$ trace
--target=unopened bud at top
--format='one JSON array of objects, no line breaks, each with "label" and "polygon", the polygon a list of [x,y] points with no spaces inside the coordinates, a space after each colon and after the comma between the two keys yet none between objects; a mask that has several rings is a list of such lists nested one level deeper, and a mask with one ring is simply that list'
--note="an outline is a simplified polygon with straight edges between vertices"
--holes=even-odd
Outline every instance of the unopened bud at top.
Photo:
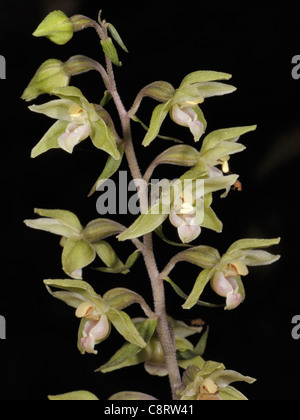
[{"label": "unopened bud at top", "polygon": [[39,37],[45,36],[53,42],[59,45],[66,44],[73,36],[74,31],[72,22],[65,14],[65,13],[59,10],[56,10],[47,15],[47,16],[41,23],[38,27],[33,34],[34,36]]}]

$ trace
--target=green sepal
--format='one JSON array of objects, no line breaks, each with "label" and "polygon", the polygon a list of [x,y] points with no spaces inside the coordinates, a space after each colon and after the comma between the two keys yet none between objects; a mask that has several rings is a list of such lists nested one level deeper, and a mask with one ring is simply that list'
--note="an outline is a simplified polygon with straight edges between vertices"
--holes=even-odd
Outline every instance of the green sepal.
[{"label": "green sepal", "polygon": [[223,229],[223,224],[214,211],[211,207],[207,207],[204,211],[204,218],[202,223],[201,224],[202,227],[212,230],[218,233],[221,233]]},{"label": "green sepal", "polygon": [[58,138],[65,132],[68,125],[68,122],[64,121],[57,121],[57,122],[53,124],[34,148],[32,149],[31,154],[31,158],[35,158],[51,149],[55,149],[60,148],[59,144],[58,143]]},{"label": "green sepal", "polygon": [[129,270],[123,263],[119,258],[116,253],[112,247],[107,241],[101,240],[102,241],[93,242],[92,246],[101,260],[108,266],[105,268],[102,267],[94,269],[102,272],[111,273],[117,273],[128,274]]},{"label": "green sepal", "polygon": [[[117,263],[113,263],[110,267],[107,263],[108,267],[108,268],[103,267],[99,267],[94,270],[100,271],[105,273],[116,274],[122,273],[123,274],[128,274],[140,255],[140,251],[136,250],[134,253],[129,256],[127,260],[124,265],[117,257]],[[99,253],[98,254],[100,257]]]},{"label": "green sepal", "polygon": [[221,142],[225,141],[232,142],[237,142],[240,136],[249,132],[253,131],[258,127],[255,125],[251,125],[253,126],[236,127],[216,130],[207,135],[203,141],[202,149],[201,150],[201,155],[208,150],[213,148]]},{"label": "green sepal", "polygon": [[70,79],[70,75],[66,71],[64,67],[64,63],[62,61],[55,59],[49,59],[42,64],[38,69],[27,87],[24,91],[21,98],[27,101],[27,102],[37,98],[39,95],[47,93],[49,94],[52,90],[56,88],[68,86]]},{"label": "green sepal", "polygon": [[95,147],[99,149],[104,151],[110,155],[116,160],[119,161],[121,156],[116,143],[116,140],[112,131],[101,117],[98,120],[92,123],[92,128],[90,136],[93,143]]},{"label": "green sepal", "polygon": [[[177,295],[183,299],[186,300],[188,299],[188,295],[187,295],[168,277],[164,279],[167,283],[169,283]],[[213,308],[224,307],[224,305],[213,304],[211,303],[205,302],[201,300],[196,300],[198,301],[194,304],[199,306]]]},{"label": "green sepal", "polygon": [[257,248],[264,248],[279,244],[281,239],[279,236],[278,238],[272,239],[256,239],[252,238],[242,239],[235,242],[229,247],[226,253],[231,253],[236,251]]},{"label": "green sepal", "polygon": [[172,104],[172,100],[171,98],[168,102],[158,105],[154,110],[151,117],[150,126],[148,131],[143,141],[143,146],[149,146],[154,139],[158,136],[161,126],[171,108]]},{"label": "green sepal", "polygon": [[77,271],[87,266],[93,262],[96,256],[94,249],[88,244],[86,240],[78,238],[70,238],[66,240],[63,248],[62,257],[62,264],[64,272],[73,278],[78,279],[82,278],[82,273]]},{"label": "green sepal", "polygon": [[[141,347],[131,343],[126,343],[121,349],[117,351],[113,357],[106,363],[95,371],[105,373],[120,369],[124,367],[131,366],[144,362],[147,358],[147,351],[142,349]],[[149,343],[155,331],[157,323],[157,319],[145,319],[137,328],[140,335],[143,339],[146,344]]]},{"label": "green sepal", "polygon": [[210,269],[206,269],[202,270],[200,274],[197,278],[192,291],[188,297],[188,298],[182,307],[184,309],[190,309],[195,305],[196,305],[205,287],[209,282],[215,271],[215,267]]},{"label": "green sepal", "polygon": [[232,78],[232,75],[226,73],[211,71],[197,71],[192,73],[191,73],[184,78],[180,86],[180,88],[193,84],[197,83],[201,83],[210,82],[218,80],[228,80]]},{"label": "green sepal", "polygon": [[66,15],[65,13],[59,10],[56,10],[47,15],[45,19],[41,23],[38,27],[33,34],[33,36],[38,37],[45,36],[53,42],[59,45],[66,44],[73,36],[73,25],[70,19]]},{"label": "green sepal", "polygon": [[167,219],[169,213],[165,214],[164,210],[160,208],[161,206],[159,202],[158,203],[149,208],[148,212],[139,216],[137,220],[126,230],[117,237],[119,241],[124,241],[142,236],[154,231],[156,229]]},{"label": "green sepal", "polygon": [[[86,282],[81,280],[67,279],[62,280],[60,279],[45,279],[44,283],[49,293],[54,297],[65,302],[67,304],[72,307],[77,308],[77,304],[80,302],[88,301],[92,303],[99,309],[101,313],[105,314],[109,310],[109,306],[101,296],[97,294],[91,286]],[[64,293],[60,292],[52,292],[51,288],[59,289],[64,291]]]},{"label": "green sepal", "polygon": [[106,314],[108,318],[117,330],[125,339],[127,341],[143,349],[146,345],[145,341],[137,330],[130,317],[124,312],[111,307]]},{"label": "green sepal", "polygon": [[120,155],[120,159],[116,160],[111,156],[108,157],[106,164],[101,174],[92,188],[88,196],[90,197],[95,191],[116,173],[121,165],[124,154],[124,149],[125,149],[123,144],[122,144],[118,146],[118,148]]},{"label": "green sepal", "polygon": [[[66,229],[66,231],[61,233],[59,231],[55,232],[53,230],[43,229],[51,233],[54,233],[63,236],[69,237],[79,235],[82,230],[82,226],[79,220],[75,214],[69,211],[63,210],[55,210],[41,209],[35,208],[34,213],[46,218],[55,220],[58,222],[57,225],[61,225],[63,229]],[[42,229],[39,227],[36,227],[38,229]],[[32,222],[36,221],[36,220],[32,220]],[[43,219],[36,219],[41,220]]]},{"label": "green sepal", "polygon": [[58,395],[49,395],[48,398],[51,401],[83,401],[81,400],[90,401],[99,401],[98,397],[97,397],[93,394],[91,392],[85,391],[76,391],[72,392]]}]

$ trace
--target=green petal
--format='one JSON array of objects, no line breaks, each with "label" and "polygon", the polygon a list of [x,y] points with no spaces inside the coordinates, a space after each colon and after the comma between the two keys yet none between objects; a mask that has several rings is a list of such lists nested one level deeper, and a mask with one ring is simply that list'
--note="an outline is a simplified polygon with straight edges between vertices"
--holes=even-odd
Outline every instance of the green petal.
[{"label": "green petal", "polygon": [[172,99],[167,102],[159,105],[154,109],[151,119],[150,124],[150,126],[148,132],[145,137],[143,141],[143,144],[145,147],[149,145],[158,135],[162,124],[171,108],[172,103]]},{"label": "green petal", "polygon": [[147,234],[154,231],[156,229],[165,221],[169,214],[151,214],[151,212],[147,213],[142,215],[126,230],[117,237],[119,241],[123,241],[139,237]]},{"label": "green petal", "polygon": [[209,82],[207,83],[199,83],[195,85],[193,85],[197,87],[198,91],[203,98],[205,98],[217,96],[221,96],[227,94],[229,94],[235,91],[236,91],[236,87],[222,83],[213,82]]},{"label": "green petal", "polygon": [[51,149],[55,149],[60,148],[59,144],[58,143],[58,138],[64,133],[65,133],[68,123],[69,122],[63,121],[57,121],[57,122],[52,125],[52,126],[46,133],[36,146],[33,148],[31,153],[31,157],[34,158],[46,152]]},{"label": "green petal", "polygon": [[66,121],[70,122],[71,118],[69,113],[69,109],[73,104],[73,102],[69,100],[64,100],[58,99],[60,100],[54,100],[44,104],[40,105],[35,105],[29,106],[29,109],[34,112],[38,113],[43,114],[51,118],[58,120]]},{"label": "green petal", "polygon": [[62,295],[57,295],[57,292],[52,292],[51,287],[55,288],[60,289],[71,294],[76,295],[77,299],[81,298],[85,301],[90,301],[96,305],[100,310],[103,314],[109,310],[109,307],[106,302],[102,299],[100,295],[98,295],[88,283],[80,280],[70,279],[63,279],[65,280],[57,279],[48,279],[44,280],[44,284],[51,295],[58,298],[58,299],[63,300],[67,303],[66,299],[62,299]]},{"label": "green petal", "polygon": [[184,308],[182,309],[190,309],[196,304],[204,289],[210,280],[215,270],[215,268],[211,268],[213,269],[204,269],[200,274],[196,280],[194,287],[191,293],[186,301],[182,307]]},{"label": "green petal", "polygon": [[95,147],[99,149],[104,151],[110,155],[116,160],[119,161],[121,157],[120,153],[117,146],[115,138],[111,130],[100,117],[98,120],[92,123],[92,130],[90,136],[93,143]]},{"label": "green petal", "polygon": [[279,244],[281,239],[282,238],[268,239],[252,239],[246,238],[248,239],[242,239],[235,242],[231,245],[227,251],[227,254],[230,253],[241,250],[257,248],[264,248]]},{"label": "green petal", "polygon": [[65,273],[74,278],[78,279],[82,278],[81,277],[80,273],[75,272],[87,266],[94,261],[96,254],[94,250],[85,240],[81,240],[70,238],[65,243],[62,255],[62,259],[63,269]]},{"label": "green petal", "polygon": [[[126,343],[121,349],[116,352],[114,356],[106,363],[96,370],[105,373],[117,370],[126,367],[135,365],[145,362],[149,356],[145,348],[144,352],[141,347],[131,343]],[[156,329],[157,319],[147,319],[140,324],[137,328],[138,332],[145,342],[145,343],[149,343]]]},{"label": "green petal", "polygon": [[85,400],[94,401],[99,400],[95,395],[87,391],[74,391],[76,392],[65,393],[67,394],[55,395],[49,395],[48,398],[51,401],[78,401]]},{"label": "green petal", "polygon": [[211,71],[198,71],[191,73],[184,78],[180,86],[180,87],[184,87],[184,86],[196,83],[201,83],[214,81],[219,80],[227,80],[231,79],[232,75],[226,73]]},{"label": "green petal", "polygon": [[102,240],[98,242],[93,242],[92,246],[101,260],[105,263],[108,268],[97,268],[96,270],[104,272],[113,273],[120,273],[127,274],[129,271],[123,263],[118,257],[116,253],[112,247],[108,242]]},{"label": "green petal", "polygon": [[111,322],[120,334],[129,342],[143,348],[147,345],[144,340],[134,325],[131,319],[125,312],[117,310],[115,308],[111,308],[106,314]]},{"label": "green petal", "polygon": [[120,153],[120,159],[118,160],[115,159],[111,156],[108,157],[106,164],[101,174],[94,185],[90,192],[88,196],[90,196],[102,185],[116,173],[121,165],[124,154],[124,145],[120,145],[119,144],[118,149]]},{"label": "green petal", "polygon": [[59,220],[62,224],[73,229],[76,233],[80,233],[82,230],[82,226],[79,220],[75,214],[69,211],[65,210],[57,210],[39,209],[37,208],[33,211],[37,214],[43,217],[47,217],[52,218]]},{"label": "green petal", "polygon": [[203,145],[202,148],[201,153],[204,153],[205,151],[214,147],[219,143],[223,141],[227,141],[234,142],[238,141],[239,137],[244,134],[253,131],[257,128],[256,124],[251,126],[237,127],[222,129],[214,131],[207,135],[203,141]]}]

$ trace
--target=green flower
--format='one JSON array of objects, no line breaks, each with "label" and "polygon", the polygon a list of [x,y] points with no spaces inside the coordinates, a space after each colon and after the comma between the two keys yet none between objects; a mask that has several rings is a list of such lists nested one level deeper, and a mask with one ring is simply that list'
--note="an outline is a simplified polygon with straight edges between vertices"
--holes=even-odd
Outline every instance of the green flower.
[{"label": "green flower", "polygon": [[231,74],[209,71],[199,71],[190,74],[184,78],[179,88],[173,92],[170,99],[156,107],[153,112],[148,132],[143,141],[143,145],[148,146],[158,135],[162,124],[169,113],[174,122],[181,126],[188,127],[193,135],[195,142],[199,141],[206,128],[207,124],[199,105],[203,103],[206,98],[228,94],[234,92],[236,88],[227,84],[216,82],[218,80],[227,80],[231,78]]},{"label": "green flower", "polygon": [[256,380],[248,376],[244,376],[232,370],[225,370],[225,366],[220,363],[209,361],[203,363],[202,367],[192,365],[188,367],[183,376],[183,384],[182,388],[178,393],[182,400],[247,400],[247,398],[237,390],[231,386],[231,383],[238,382],[245,382],[252,385]]},{"label": "green flower", "polygon": [[[89,284],[83,281],[66,279],[67,280],[44,280],[44,283],[49,293],[54,297],[64,302],[76,310],[75,314],[77,318],[81,319],[78,335],[78,350],[82,353],[98,354],[94,347],[103,341],[109,336],[112,324],[122,336],[129,342],[141,348],[145,347],[146,344],[128,315],[107,302],[104,298],[97,294]],[[55,292],[51,289],[59,289]]]},{"label": "green flower", "polygon": [[106,152],[116,160],[120,160],[120,154],[117,147],[114,135],[111,129],[106,123],[102,117],[103,115],[96,106],[90,104],[79,89],[75,87],[65,87],[52,90],[51,93],[57,96],[61,99],[51,101],[42,105],[33,105],[28,108],[35,112],[40,113],[57,120],[40,141],[34,148],[31,155],[34,158],[47,151],[54,148],[61,148],[71,154],[75,146],[86,138],[90,137],[95,147]]},{"label": "green flower", "polygon": [[257,248],[263,248],[278,244],[280,242],[280,238],[274,239],[244,239],[234,242],[223,256],[218,258],[218,262],[211,267],[205,269],[201,272],[196,281],[193,289],[188,298],[183,306],[184,309],[189,309],[197,303],[207,284],[211,282],[212,289],[219,295],[226,298],[226,304],[225,309],[230,310],[235,308],[245,300],[245,291],[241,277],[248,274],[248,266],[254,266],[267,265],[271,264],[279,259],[281,255],[275,255]]},{"label": "green flower", "polygon": [[43,218],[23,221],[27,226],[32,228],[49,232],[61,236],[62,238],[60,243],[63,248],[62,257],[62,268],[66,274],[75,279],[82,279],[82,269],[92,263],[96,257],[97,254],[107,266],[120,272],[128,273],[128,270],[119,259],[109,243],[102,240],[123,230],[121,225],[108,219],[97,219],[90,222],[84,229],[76,215],[71,212],[63,210],[57,210],[35,209],[35,212]]},{"label": "green flower", "polygon": [[[166,364],[162,347],[155,329],[156,325],[156,320],[150,320],[138,318],[133,321],[137,329],[141,334],[147,344],[145,348],[141,349],[136,346],[126,344],[106,363],[97,370],[98,371],[105,373],[131,366],[137,365],[143,363],[146,371],[151,375],[159,376],[163,377],[168,375]],[[197,364],[202,366],[204,362],[201,356],[204,352],[207,336],[206,332],[202,337],[200,341],[195,348],[192,343],[186,339],[187,337],[203,332],[203,327],[189,326],[181,321],[170,319],[174,330],[178,362],[179,366],[185,369],[189,364]]]}]

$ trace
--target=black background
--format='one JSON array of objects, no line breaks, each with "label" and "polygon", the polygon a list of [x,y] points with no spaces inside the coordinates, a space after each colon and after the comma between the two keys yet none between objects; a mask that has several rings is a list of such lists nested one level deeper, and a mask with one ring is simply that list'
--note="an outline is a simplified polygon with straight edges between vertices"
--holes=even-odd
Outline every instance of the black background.
[{"label": "black background", "polygon": [[[218,309],[195,308],[189,312],[181,310],[182,301],[168,288],[168,314],[186,321],[202,317],[211,327],[205,359],[223,362],[227,367],[259,379],[253,386],[243,384],[236,386],[252,400],[297,400],[300,396],[298,386],[300,343],[291,339],[292,316],[300,314],[298,234],[298,202],[300,135],[299,110],[300,82],[292,78],[292,57],[300,53],[299,26],[294,3],[269,2],[258,5],[242,2],[233,4],[198,2],[126,2],[69,0],[16,2],[0,0],[0,52],[7,60],[7,80],[1,80],[1,242],[1,273],[0,314],[6,317],[8,338],[0,341],[0,400],[43,400],[48,395],[83,389],[90,390],[104,400],[116,391],[133,390],[151,393],[159,398],[169,398],[168,379],[148,377],[141,366],[105,375],[93,373],[123,342],[115,333],[98,348],[99,356],[80,355],[76,347],[78,323],[72,310],[49,296],[42,283],[43,278],[66,278],[60,267],[60,249],[57,236],[27,229],[22,221],[33,216],[33,207],[67,209],[75,212],[84,224],[98,217],[96,210],[97,193],[88,199],[87,194],[103,168],[105,154],[93,148],[89,141],[82,143],[71,156],[59,150],[51,151],[34,160],[30,160],[30,151],[52,123],[47,118],[30,112],[20,96],[41,63],[49,58],[66,59],[75,54],[85,54],[99,60],[103,59],[96,34],[91,30],[77,33],[66,46],[56,46],[46,39],[36,39],[30,35],[49,11],[60,9],[71,15],[81,13],[96,19],[99,8],[103,10],[103,17],[115,25],[129,48],[130,54],[119,53],[124,66],[116,71],[116,79],[126,106],[130,107],[137,93],[143,86],[156,80],[166,80],[177,87],[185,75],[196,70],[216,70],[233,74],[232,83],[239,88],[233,95],[207,100],[202,108],[208,121],[208,131],[232,126],[258,124],[258,130],[242,138],[247,150],[231,159],[231,171],[239,174],[243,185],[243,192],[232,192],[226,200],[215,198],[214,209],[225,224],[222,235],[204,230],[197,243],[214,246],[223,253],[234,240],[245,237],[282,237],[282,243],[273,251],[282,255],[281,260],[272,266],[252,269],[244,282],[248,299],[237,309],[228,313]],[[141,260],[127,277],[106,276],[85,268],[84,276],[101,295],[111,288],[122,285],[145,295],[151,305],[149,285]],[[103,85],[97,74],[89,73],[72,79],[72,83],[82,89],[90,102],[98,102],[103,95]],[[142,169],[146,169],[154,156],[167,146],[163,141],[156,141],[147,151],[140,146],[144,131],[134,125],[135,142]],[[188,292],[199,270],[182,263],[171,277]],[[155,243],[158,262],[161,269],[176,250],[157,239]],[[162,133],[180,137],[193,144],[188,131],[166,121]],[[147,99],[138,115],[148,122],[155,102]],[[176,177],[180,172],[165,166],[157,172],[158,176]],[[124,259],[129,254],[129,246],[112,241]],[[141,316],[137,307],[127,311],[133,316]],[[132,220],[126,217],[121,220],[128,225]],[[173,229],[167,233],[176,240]]]}]

